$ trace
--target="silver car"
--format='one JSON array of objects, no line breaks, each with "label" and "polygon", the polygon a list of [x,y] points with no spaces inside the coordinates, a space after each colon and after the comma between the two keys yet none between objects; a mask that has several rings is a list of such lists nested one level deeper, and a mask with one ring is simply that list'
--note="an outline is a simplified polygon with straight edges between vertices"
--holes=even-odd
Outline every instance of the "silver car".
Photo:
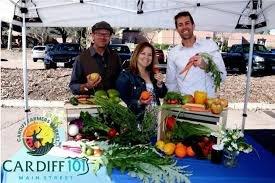
[{"label": "silver car", "polygon": [[34,62],[35,62],[39,59],[44,60],[44,59],[45,54],[46,46],[34,46],[32,50],[32,57]]}]

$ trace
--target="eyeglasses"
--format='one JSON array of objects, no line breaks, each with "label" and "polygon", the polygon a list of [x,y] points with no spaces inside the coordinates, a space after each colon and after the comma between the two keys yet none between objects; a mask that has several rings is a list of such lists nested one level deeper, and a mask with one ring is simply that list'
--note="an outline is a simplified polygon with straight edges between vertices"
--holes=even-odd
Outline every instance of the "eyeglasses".
[{"label": "eyeglasses", "polygon": [[111,34],[107,33],[95,32],[94,34],[99,37],[106,37],[107,38],[111,36]]}]

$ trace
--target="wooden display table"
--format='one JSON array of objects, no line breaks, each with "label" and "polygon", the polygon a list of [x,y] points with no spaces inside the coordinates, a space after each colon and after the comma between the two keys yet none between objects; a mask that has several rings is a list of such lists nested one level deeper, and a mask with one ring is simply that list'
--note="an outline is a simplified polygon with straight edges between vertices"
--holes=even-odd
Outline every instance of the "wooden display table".
[{"label": "wooden display table", "polygon": [[186,110],[182,108],[177,107],[177,108],[166,109],[162,109],[159,114],[158,119],[158,134],[157,139],[159,140],[164,139],[165,129],[165,118],[169,115],[173,115],[177,117],[177,121],[184,121],[199,124],[201,124],[215,130],[216,129],[218,128],[218,124],[220,124],[225,129],[227,118],[228,109],[224,109],[222,113],[218,115],[216,115],[210,112],[195,112]]}]

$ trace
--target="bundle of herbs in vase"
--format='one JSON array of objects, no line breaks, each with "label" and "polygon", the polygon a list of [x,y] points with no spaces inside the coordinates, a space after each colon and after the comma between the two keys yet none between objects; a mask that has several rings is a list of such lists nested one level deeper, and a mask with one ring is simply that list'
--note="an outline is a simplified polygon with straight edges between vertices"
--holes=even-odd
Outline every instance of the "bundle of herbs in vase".
[{"label": "bundle of herbs in vase", "polygon": [[253,150],[252,145],[249,144],[245,142],[244,134],[240,131],[242,130],[236,128],[236,129],[221,130],[218,132],[216,132],[212,133],[212,135],[217,137],[218,138],[220,142],[218,145],[223,147],[224,153],[224,165],[227,167],[235,167],[237,164],[237,159],[240,152],[249,153]]}]

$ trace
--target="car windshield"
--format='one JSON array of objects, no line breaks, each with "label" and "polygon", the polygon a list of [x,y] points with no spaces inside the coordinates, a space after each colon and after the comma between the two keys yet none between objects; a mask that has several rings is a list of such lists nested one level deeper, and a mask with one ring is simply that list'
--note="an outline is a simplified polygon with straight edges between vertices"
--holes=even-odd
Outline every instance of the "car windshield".
[{"label": "car windshield", "polygon": [[110,45],[110,48],[115,51],[119,53],[130,53],[130,48],[129,50],[128,46],[113,45]]},{"label": "car windshield", "polygon": [[[269,52],[269,50],[263,45],[254,45],[254,50],[253,48],[254,51],[263,52]],[[249,52],[249,45],[248,45],[244,47],[244,52],[247,53]]]}]

